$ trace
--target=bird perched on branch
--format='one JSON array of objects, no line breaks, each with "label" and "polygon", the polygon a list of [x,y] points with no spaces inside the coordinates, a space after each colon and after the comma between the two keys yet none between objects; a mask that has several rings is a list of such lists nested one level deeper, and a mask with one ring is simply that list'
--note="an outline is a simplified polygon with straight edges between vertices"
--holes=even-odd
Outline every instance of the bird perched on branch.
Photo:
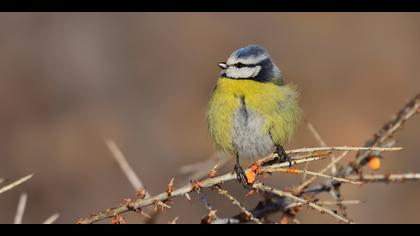
[{"label": "bird perched on branch", "polygon": [[265,49],[257,45],[250,45],[234,51],[226,61],[218,64],[222,69],[216,86],[210,99],[207,116],[209,132],[218,150],[234,154],[236,158],[236,163],[234,169],[239,182],[246,186],[250,184],[243,169],[240,164],[240,160],[256,160],[274,152],[278,154],[276,161],[280,162],[291,161],[290,157],[286,154],[283,145],[289,141],[295,131],[300,118],[301,109],[298,104],[298,98],[299,94],[295,86],[286,84],[280,70],[274,63]]}]

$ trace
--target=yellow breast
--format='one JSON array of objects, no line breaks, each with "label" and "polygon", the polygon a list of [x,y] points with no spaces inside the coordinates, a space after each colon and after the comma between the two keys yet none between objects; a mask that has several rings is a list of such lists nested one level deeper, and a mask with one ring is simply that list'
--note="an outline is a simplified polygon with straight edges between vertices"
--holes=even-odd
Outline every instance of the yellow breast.
[{"label": "yellow breast", "polygon": [[261,132],[270,133],[275,144],[281,144],[289,139],[296,127],[299,116],[299,108],[297,104],[297,98],[298,94],[293,87],[285,86],[279,86],[273,83],[264,83],[251,80],[237,80],[226,78],[220,78],[214,91],[209,104],[208,119],[209,131],[218,149],[233,153],[235,152],[235,148],[232,143],[232,123],[233,115],[240,106],[240,98],[243,96],[246,102],[246,107],[259,114],[264,118],[264,124],[261,128]]}]

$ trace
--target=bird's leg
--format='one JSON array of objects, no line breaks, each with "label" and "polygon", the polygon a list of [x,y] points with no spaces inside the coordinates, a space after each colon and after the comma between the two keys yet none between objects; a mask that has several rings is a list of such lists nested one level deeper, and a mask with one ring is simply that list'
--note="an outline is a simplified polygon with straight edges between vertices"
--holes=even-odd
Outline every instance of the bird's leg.
[{"label": "bird's leg", "polygon": [[291,166],[292,162],[292,158],[287,155],[284,149],[281,145],[277,145],[276,147],[276,151],[274,153],[278,154],[277,155],[274,159],[267,161],[262,164],[262,166],[267,166],[279,163],[288,162],[289,162],[289,169]]},{"label": "bird's leg", "polygon": [[278,156],[274,158],[274,161],[278,163],[289,162],[289,168],[291,167],[292,163],[292,158],[286,154],[285,150],[284,150],[283,146],[279,145],[276,146],[276,150],[275,152]]},{"label": "bird's leg", "polygon": [[237,177],[238,182],[243,183],[241,184],[245,187],[249,187],[247,179],[246,174],[243,168],[241,167],[239,159],[239,155],[237,153],[236,156],[236,163],[234,169],[235,172]]}]

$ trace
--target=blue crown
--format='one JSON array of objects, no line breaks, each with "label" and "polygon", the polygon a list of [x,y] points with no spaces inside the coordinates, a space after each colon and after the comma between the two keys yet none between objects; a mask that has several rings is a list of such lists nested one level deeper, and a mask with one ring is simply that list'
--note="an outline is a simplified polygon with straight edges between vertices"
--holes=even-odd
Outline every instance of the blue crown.
[{"label": "blue crown", "polygon": [[237,50],[231,55],[233,55],[237,58],[246,58],[252,56],[258,57],[259,56],[267,53],[266,49],[258,45],[248,45]]}]

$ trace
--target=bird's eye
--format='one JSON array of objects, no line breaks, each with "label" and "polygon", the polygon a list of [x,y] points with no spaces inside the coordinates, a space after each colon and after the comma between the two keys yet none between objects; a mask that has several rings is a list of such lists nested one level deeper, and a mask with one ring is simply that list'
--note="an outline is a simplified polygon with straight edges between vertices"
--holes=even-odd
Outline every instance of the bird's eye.
[{"label": "bird's eye", "polygon": [[237,63],[234,65],[238,68],[241,68],[245,66],[243,63]]}]

